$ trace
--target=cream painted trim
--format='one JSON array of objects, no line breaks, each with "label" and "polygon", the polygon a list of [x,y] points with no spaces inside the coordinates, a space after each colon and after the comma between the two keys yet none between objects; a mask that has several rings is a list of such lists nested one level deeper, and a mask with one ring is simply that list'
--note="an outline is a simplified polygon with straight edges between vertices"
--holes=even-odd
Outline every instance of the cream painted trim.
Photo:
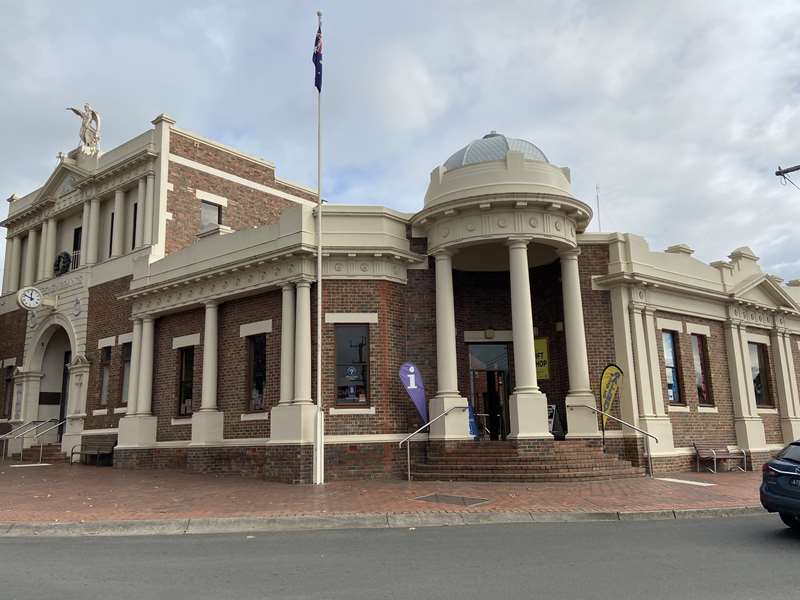
[{"label": "cream painted trim", "polygon": [[108,415],[108,408],[103,408],[105,409],[96,409],[92,411],[92,416],[95,416]]},{"label": "cream painted trim", "polygon": [[255,413],[242,413],[240,416],[240,421],[252,421],[269,420],[269,412],[257,412]]},{"label": "cream painted trim", "polygon": [[173,220],[173,216],[172,212],[168,211],[165,214],[166,220],[170,221]]},{"label": "cream painted trim", "polygon": [[174,154],[169,154],[169,160],[178,164],[236,183],[240,185],[294,202],[308,206],[316,206],[316,203],[297,196],[292,195],[277,189],[269,187],[203,164]]},{"label": "cream painted trim", "polygon": [[116,336],[109,336],[111,337],[101,338],[98,342],[98,350],[106,347],[112,347],[116,345]]},{"label": "cream painted trim", "polygon": [[127,414],[127,407],[123,407],[121,406],[119,407],[115,407],[113,411],[114,414]]},{"label": "cream painted trim", "polygon": [[[396,434],[360,434],[326,435],[325,439],[326,444],[352,444],[361,443],[365,444],[374,443],[387,443],[396,442],[398,443],[408,436],[408,433],[400,433]],[[413,441],[425,441],[429,438],[427,433],[421,433],[413,438]]]},{"label": "cream painted trim", "polygon": [[772,414],[777,415],[778,413],[778,409],[776,408],[757,408],[758,415],[759,414]]},{"label": "cream painted trim", "polygon": [[668,408],[668,412],[681,413],[688,413],[691,411],[690,410],[689,406],[675,405],[669,405]]},{"label": "cream painted trim", "polygon": [[677,320],[662,318],[656,318],[656,325],[657,329],[676,331],[680,333],[684,333],[684,326],[683,322]]},{"label": "cream painted trim", "polygon": [[693,334],[702,335],[708,338],[711,336],[710,327],[706,325],[697,324],[693,323],[686,323],[686,334]]},{"label": "cream painted trim", "polygon": [[198,200],[203,201],[227,208],[228,204],[228,199],[224,197],[203,190],[197,189],[195,191],[195,195]]},{"label": "cream painted trim", "polygon": [[117,339],[117,344],[122,345],[126,343],[132,343],[133,339],[133,332],[123,334],[119,335]]},{"label": "cream painted trim", "polygon": [[701,413],[711,413],[715,414],[719,412],[718,407],[714,406],[698,406],[698,412]]},{"label": "cream painted trim", "polygon": [[675,449],[663,452],[653,452],[652,455],[653,458],[661,458],[681,456],[694,456],[696,453],[694,447],[685,447],[681,448],[675,448]]},{"label": "cream painted trim", "polygon": [[186,335],[182,336],[174,337],[172,341],[172,350],[179,349],[185,347],[195,346],[200,345],[200,333]]},{"label": "cream painted trim", "polygon": [[118,428],[106,428],[104,429],[96,429],[84,430],[79,434],[82,436],[103,435],[114,434],[118,434]]},{"label": "cream painted trim", "polygon": [[174,185],[172,182],[168,182],[166,185],[167,190],[171,192],[174,192]]},{"label": "cream painted trim", "polygon": [[378,313],[325,313],[325,324],[350,323],[367,323],[374,324],[378,323]]},{"label": "cream painted trim", "polygon": [[332,407],[328,410],[330,415],[372,415],[376,414],[376,410],[374,406],[366,408],[338,408]]},{"label": "cream painted trim", "polygon": [[171,421],[171,425],[174,426],[178,426],[191,425],[192,423],[192,419],[193,418],[190,417],[186,418],[172,418]]},{"label": "cream painted trim", "polygon": [[782,450],[785,446],[785,444],[775,444],[769,445],[769,443],[766,447],[766,450],[771,451]]},{"label": "cream painted trim", "polygon": [[513,332],[510,330],[479,330],[477,331],[464,331],[464,342],[469,343],[496,342],[501,343],[513,341]]},{"label": "cream painted trim", "polygon": [[12,358],[8,358],[1,361],[0,362],[0,366],[4,368],[7,367],[15,367],[16,365],[16,358],[14,357]]},{"label": "cream painted trim", "polygon": [[770,346],[771,341],[768,335],[759,334],[747,332],[747,338],[749,342],[758,343]]},{"label": "cream painted trim", "polygon": [[272,319],[264,320],[240,325],[239,337],[242,338],[249,336],[260,334],[265,334],[272,333]]}]

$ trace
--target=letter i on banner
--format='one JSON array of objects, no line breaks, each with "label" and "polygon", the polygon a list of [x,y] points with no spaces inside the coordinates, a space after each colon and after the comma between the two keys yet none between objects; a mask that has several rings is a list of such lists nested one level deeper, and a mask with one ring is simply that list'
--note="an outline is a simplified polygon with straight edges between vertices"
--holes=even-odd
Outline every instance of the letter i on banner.
[{"label": "letter i on banner", "polygon": [[417,409],[422,419],[422,423],[428,423],[428,414],[423,381],[422,376],[418,369],[413,363],[407,362],[400,367],[399,374],[400,379],[412,402]]}]

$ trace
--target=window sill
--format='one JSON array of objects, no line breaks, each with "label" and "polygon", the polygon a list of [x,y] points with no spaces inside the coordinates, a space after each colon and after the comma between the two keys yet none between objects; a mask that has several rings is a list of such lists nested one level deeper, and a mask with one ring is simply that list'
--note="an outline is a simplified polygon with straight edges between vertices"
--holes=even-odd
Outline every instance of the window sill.
[{"label": "window sill", "polygon": [[702,405],[698,407],[698,412],[703,413],[713,413],[715,414],[719,412],[718,407],[714,406],[702,406]]},{"label": "window sill", "polygon": [[97,409],[92,411],[92,416],[103,416],[108,415],[108,408],[104,408],[102,409]]},{"label": "window sill", "polygon": [[192,421],[191,416],[187,417],[171,418],[171,425],[176,426],[191,425]]},{"label": "window sill", "polygon": [[682,413],[686,413],[690,412],[689,406],[685,405],[669,405],[668,407],[668,411],[671,412]]},{"label": "window sill", "polygon": [[332,407],[328,410],[330,415],[374,415],[376,412],[375,406],[369,407]]},{"label": "window sill", "polygon": [[265,412],[244,413],[240,415],[240,421],[252,421],[269,420],[269,413],[265,411]]},{"label": "window sill", "polygon": [[127,407],[123,406],[119,407],[115,407],[113,411],[114,414],[127,414]]},{"label": "window sill", "polygon": [[760,414],[778,414],[778,410],[777,408],[765,407],[757,407],[757,412]]}]

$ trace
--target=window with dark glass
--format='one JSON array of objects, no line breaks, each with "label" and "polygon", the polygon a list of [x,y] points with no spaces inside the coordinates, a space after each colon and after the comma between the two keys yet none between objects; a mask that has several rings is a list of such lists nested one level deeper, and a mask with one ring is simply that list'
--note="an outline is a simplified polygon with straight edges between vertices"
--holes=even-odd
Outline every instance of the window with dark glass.
[{"label": "window with dark glass", "polygon": [[179,349],[179,379],[178,402],[178,416],[189,416],[192,414],[193,392],[194,366],[194,347],[187,347]]},{"label": "window with dark glass", "polygon": [[691,335],[694,368],[695,372],[695,381],[699,404],[708,406],[713,405],[713,399],[711,393],[709,382],[709,369],[708,364],[707,341],[706,336],[695,334]]},{"label": "window with dark glass", "polygon": [[131,250],[135,249],[136,245],[137,223],[138,203],[133,203],[132,226]]},{"label": "window with dark glass", "polygon": [[369,400],[368,389],[369,335],[368,325],[347,324],[335,326],[336,380],[336,404],[367,404]]},{"label": "window with dark glass", "polygon": [[76,227],[73,231],[72,256],[71,259],[71,269],[77,269],[80,265],[81,252],[80,251],[82,239],[82,227]]},{"label": "window with dark glass", "polygon": [[678,367],[679,363],[678,358],[678,336],[676,332],[667,330],[662,330],[662,340],[665,364],[665,369],[667,388],[667,396],[669,404],[683,404],[683,400],[680,389],[680,383]]},{"label": "window with dark glass", "polygon": [[204,230],[216,227],[218,225],[222,224],[222,206],[205,201],[201,201],[201,230]]},{"label": "window with dark glass", "polygon": [[105,347],[100,350],[100,406],[107,406],[109,399],[109,389],[112,347]]},{"label": "window with dark glass", "polygon": [[128,390],[130,378],[131,359],[132,351],[132,343],[124,343],[122,346],[122,378],[121,403],[126,406],[128,402]]},{"label": "window with dark glass", "polygon": [[108,253],[109,258],[112,255],[113,251],[114,226],[115,222],[115,217],[114,213],[111,213],[110,220],[109,236]]},{"label": "window with dark glass", "polygon": [[751,364],[751,377],[755,394],[757,407],[774,408],[774,403],[770,394],[769,386],[767,349],[765,344],[751,342],[748,344]]},{"label": "window with dark glass", "polygon": [[4,389],[2,413],[1,418],[10,419],[12,415],[14,384],[13,378],[15,367],[10,366],[5,368],[4,379]]},{"label": "window with dark glass", "polygon": [[248,373],[249,411],[262,411],[266,409],[265,388],[266,390],[266,333],[246,337],[248,348]]}]

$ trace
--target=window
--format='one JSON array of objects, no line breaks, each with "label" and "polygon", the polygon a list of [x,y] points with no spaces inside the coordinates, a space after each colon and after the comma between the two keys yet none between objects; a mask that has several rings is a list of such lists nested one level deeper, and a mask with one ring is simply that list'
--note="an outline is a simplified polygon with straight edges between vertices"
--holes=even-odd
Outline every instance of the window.
[{"label": "window", "polygon": [[699,405],[713,405],[713,401],[709,384],[709,373],[708,362],[707,341],[705,336],[695,334],[691,335],[693,359],[695,374],[695,381]]},{"label": "window", "polygon": [[748,345],[750,354],[752,379],[756,400],[756,406],[761,407],[770,408],[774,407],[774,403],[769,392],[767,350],[766,345],[757,343],[750,342]]},{"label": "window", "polygon": [[254,412],[259,411],[264,411],[266,408],[265,391],[266,383],[266,333],[246,337],[248,349],[248,370],[249,410]]},{"label": "window", "polygon": [[136,246],[137,221],[138,203],[133,203],[132,226],[131,250],[134,250]]},{"label": "window", "polygon": [[80,251],[82,240],[82,227],[76,227],[73,232],[72,256],[71,259],[71,269],[77,269],[80,265]]},{"label": "window", "polygon": [[369,351],[369,334],[368,325],[336,325],[335,332],[336,376],[336,404],[368,404],[368,373]]},{"label": "window", "polygon": [[12,415],[13,398],[14,388],[14,379],[13,381],[15,367],[11,366],[5,368],[4,379],[4,393],[2,410],[2,414],[0,414],[0,418],[10,419]]},{"label": "window", "polygon": [[178,416],[190,416],[192,413],[193,391],[194,365],[194,347],[186,347],[179,350],[179,379],[178,402]]},{"label": "window", "polygon": [[111,213],[110,220],[110,226],[109,233],[110,231],[109,239],[108,252],[108,256],[111,257],[113,250],[114,227],[115,217],[114,213]]},{"label": "window", "polygon": [[218,225],[222,224],[222,206],[208,202],[201,201],[201,230],[204,231],[215,227]]},{"label": "window", "polygon": [[678,366],[679,364],[677,352],[678,344],[678,333],[673,331],[662,330],[662,340],[664,353],[668,400],[670,404],[683,404],[683,400],[681,396],[679,374]]},{"label": "window", "polygon": [[128,390],[130,378],[131,359],[132,351],[132,343],[124,343],[122,347],[122,380],[121,403],[126,406],[128,402]]},{"label": "window", "polygon": [[107,406],[109,398],[109,385],[111,361],[112,350],[111,347],[105,347],[100,350],[100,406]]}]

